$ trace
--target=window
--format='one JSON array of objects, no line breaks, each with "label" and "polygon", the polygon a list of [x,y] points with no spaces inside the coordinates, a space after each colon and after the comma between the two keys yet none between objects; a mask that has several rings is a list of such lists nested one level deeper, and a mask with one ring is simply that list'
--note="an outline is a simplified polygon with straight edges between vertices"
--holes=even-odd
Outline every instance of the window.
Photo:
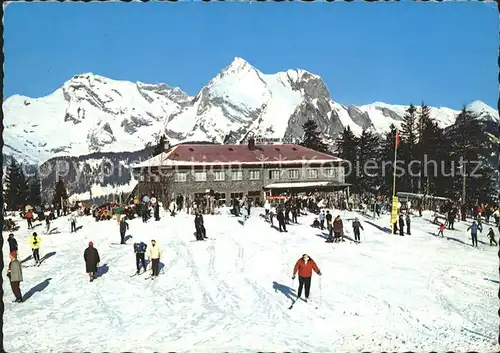
[{"label": "window", "polygon": [[288,171],[289,179],[298,179],[299,177],[299,170],[297,169],[292,169]]},{"label": "window", "polygon": [[225,175],[224,171],[214,171],[214,181],[224,181],[225,179]]},{"label": "window", "polygon": [[318,170],[316,169],[307,169],[307,178],[314,179],[314,178],[318,178]]},{"label": "window", "polygon": [[242,199],[243,197],[243,193],[241,192],[239,193],[231,193],[230,195],[231,199],[235,198],[238,199]]},{"label": "window", "polygon": [[260,180],[260,171],[258,170],[250,170],[250,180]]},{"label": "window", "polygon": [[205,172],[195,172],[195,181],[200,182],[206,181],[207,179],[207,173]]},{"label": "window", "polygon": [[277,180],[280,179],[280,170],[272,170],[270,171],[269,172],[269,178],[273,180]]},{"label": "window", "polygon": [[235,181],[242,180],[243,178],[242,171],[232,171],[232,180]]},{"label": "window", "polygon": [[325,168],[324,171],[324,175],[328,178],[334,178],[336,176],[335,169],[333,168]]},{"label": "window", "polygon": [[186,182],[187,180],[187,173],[185,172],[180,172],[175,174],[175,182]]}]

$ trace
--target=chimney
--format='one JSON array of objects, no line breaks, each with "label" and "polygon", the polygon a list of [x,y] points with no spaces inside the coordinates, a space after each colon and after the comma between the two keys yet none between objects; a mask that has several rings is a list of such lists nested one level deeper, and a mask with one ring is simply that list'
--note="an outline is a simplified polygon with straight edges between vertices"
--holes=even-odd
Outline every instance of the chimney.
[{"label": "chimney", "polygon": [[254,149],[255,151],[255,140],[253,136],[249,138],[248,142],[248,146],[249,150],[253,151]]}]

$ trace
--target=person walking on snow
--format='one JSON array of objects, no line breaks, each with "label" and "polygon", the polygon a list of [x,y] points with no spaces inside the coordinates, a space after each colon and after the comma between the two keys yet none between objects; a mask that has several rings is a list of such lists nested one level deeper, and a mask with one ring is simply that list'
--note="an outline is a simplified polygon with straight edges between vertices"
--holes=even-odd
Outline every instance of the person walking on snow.
[{"label": "person walking on snow", "polygon": [[279,231],[282,232],[287,232],[285,220],[285,216],[282,208],[279,208],[277,212],[277,213],[276,217],[279,224]]},{"label": "person walking on snow", "polygon": [[14,251],[17,255],[18,249],[18,245],[17,241],[14,236],[15,235],[11,233],[10,235],[9,233],[8,239],[9,249],[9,253],[13,253]]},{"label": "person walking on snow", "polygon": [[490,246],[493,246],[493,244],[496,246],[498,246],[498,244],[495,239],[495,235],[493,230],[494,229],[490,227],[488,235],[490,242]]},{"label": "person walking on snow", "polygon": [[50,217],[48,216],[45,217],[46,229],[46,234],[48,234],[50,229]]},{"label": "person walking on snow", "polygon": [[151,245],[148,249],[148,258],[151,262],[152,266],[152,278],[157,277],[159,273],[159,265],[161,253],[160,247],[157,244],[155,239],[151,240]]},{"label": "person walking on snow", "polygon": [[399,230],[400,236],[404,236],[404,228],[405,224],[404,219],[402,214],[400,214],[399,217]]},{"label": "person walking on snow", "polygon": [[296,263],[293,272],[292,280],[294,280],[297,272],[299,276],[299,286],[297,294],[297,299],[301,298],[302,291],[305,286],[305,302],[307,302],[310,293],[311,279],[313,270],[319,275],[321,276],[321,272],[314,261],[307,254],[303,254],[303,255]]},{"label": "person walking on snow", "polygon": [[38,265],[40,262],[40,254],[39,256],[40,243],[41,239],[40,238],[35,231],[29,239],[32,251],[33,258],[35,262],[35,265]]},{"label": "person walking on snow", "polygon": [[129,228],[129,224],[126,222],[125,218],[122,218],[119,224],[120,234],[121,240],[120,244],[125,244],[125,236],[126,232]]},{"label": "person walking on snow", "polygon": [[12,252],[9,254],[10,260],[10,264],[9,262],[7,276],[10,281],[12,291],[16,299],[14,302],[21,303],[23,300],[20,288],[20,284],[23,280],[22,268],[21,263],[18,261],[16,252]]},{"label": "person walking on snow", "polygon": [[269,200],[266,200],[264,206],[266,219],[268,219],[270,208],[271,210],[271,206]]},{"label": "person walking on snow", "polygon": [[205,230],[203,216],[199,210],[197,210],[196,213],[194,221],[195,225],[196,235],[196,240],[200,241],[206,239],[207,239],[206,232],[206,228]]},{"label": "person walking on snow", "polygon": [[407,235],[411,235],[411,222],[410,215],[408,212],[406,215],[406,219]]},{"label": "person walking on snow", "polygon": [[439,231],[437,235],[438,236],[444,237],[444,233],[443,233],[446,227],[445,226],[443,223],[441,223],[439,229]]},{"label": "person walking on snow", "polygon": [[88,248],[85,249],[84,254],[84,259],[86,266],[86,272],[89,276],[89,279],[91,283],[96,277],[97,268],[100,261],[100,257],[98,251],[94,246],[93,242],[91,240],[88,244]]},{"label": "person walking on snow", "polygon": [[339,214],[335,219],[333,223],[333,225],[334,241],[337,242],[344,241],[343,236],[343,222]]},{"label": "person walking on snow", "polygon": [[137,270],[136,274],[140,273],[141,266],[142,267],[144,272],[146,272],[146,268],[145,255],[147,248],[147,246],[143,241],[134,243],[134,252],[136,256],[136,266]]},{"label": "person walking on snow", "polygon": [[72,213],[69,218],[69,220],[71,225],[71,229],[70,233],[76,232],[76,217],[75,213]]},{"label": "person walking on snow", "polygon": [[326,218],[324,210],[319,216],[319,222],[321,231],[322,230],[324,230],[325,226],[324,228],[325,216]]},{"label": "person walking on snow", "polygon": [[325,219],[327,223],[327,228],[329,233],[328,237],[327,242],[333,242],[333,231],[332,216],[329,211],[328,209],[326,213]]},{"label": "person walking on snow", "polygon": [[473,221],[472,225],[466,229],[468,230],[466,231],[471,230],[472,246],[478,247],[477,236],[477,231],[482,232],[482,230],[476,222],[477,221]]},{"label": "person walking on snow", "polygon": [[352,225],[356,243],[360,243],[360,229],[364,230],[364,229],[359,221],[358,217],[357,216],[352,224]]}]

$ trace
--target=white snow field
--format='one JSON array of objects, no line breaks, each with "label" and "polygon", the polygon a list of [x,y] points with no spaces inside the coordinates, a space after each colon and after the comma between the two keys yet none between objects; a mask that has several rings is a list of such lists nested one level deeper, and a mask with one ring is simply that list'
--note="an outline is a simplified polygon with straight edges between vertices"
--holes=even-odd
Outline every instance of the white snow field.
[{"label": "white snow field", "polygon": [[[378,228],[387,226],[388,215],[377,221],[360,216],[364,229],[360,246],[348,241],[338,244],[325,244],[321,230],[310,228],[314,215],[299,217],[300,225],[289,225],[289,233],[279,233],[259,217],[263,209],[252,209],[253,216],[243,225],[224,208],[222,215],[205,216],[207,235],[215,240],[194,243],[194,217],[181,214],[175,217],[163,215],[161,221],[144,224],[139,218],[130,222],[129,241],[157,239],[163,250],[163,270],[156,280],[144,280],[149,275],[130,277],[135,271],[135,258],[132,245],[110,245],[120,240],[116,221],[96,222],[90,217],[79,218],[80,231],[70,235],[68,218],[57,219],[52,226],[58,228],[53,234],[43,235],[41,226],[34,228],[42,235],[41,255],[54,254],[37,267],[26,267],[21,287],[24,295],[29,297],[23,304],[14,303],[8,282],[4,282],[5,296],[4,334],[6,350],[11,352],[102,351],[129,351],[140,352],[163,351],[191,352],[196,351],[303,351],[326,352],[402,350],[425,351],[493,351],[498,331],[498,267],[497,248],[481,243],[478,249],[472,248],[463,222],[457,224],[457,231],[445,231],[445,238],[436,238],[437,227],[429,223],[430,214],[413,218],[413,235],[403,237],[387,234]],[[321,277],[313,275],[310,303],[299,301],[289,310],[297,285],[291,279],[294,263],[304,253],[308,253],[317,263],[323,273]],[[90,284],[85,271],[82,253],[91,239],[101,254],[102,276]],[[20,246],[20,261],[30,255],[26,224],[16,234]],[[351,237],[350,220],[355,213],[340,212]],[[486,228],[478,240],[486,243]],[[31,259],[22,265],[31,265]]]}]

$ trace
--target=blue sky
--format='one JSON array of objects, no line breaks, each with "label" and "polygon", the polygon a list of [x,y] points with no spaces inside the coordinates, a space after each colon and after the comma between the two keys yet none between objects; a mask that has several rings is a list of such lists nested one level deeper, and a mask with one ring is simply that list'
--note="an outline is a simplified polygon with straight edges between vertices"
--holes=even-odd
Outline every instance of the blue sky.
[{"label": "blue sky", "polygon": [[91,72],[112,78],[151,83],[163,82],[176,86],[193,95],[236,56],[242,57],[266,74],[293,68],[303,68],[323,77],[334,100],[347,105],[381,101],[394,104],[421,103],[458,108],[478,98],[495,107],[498,97],[498,42],[499,21],[497,9],[493,5],[475,2],[421,3],[206,3],[197,2],[175,3],[11,3],[5,10],[5,65],[4,98],[17,93],[37,98],[51,93],[75,74]]}]

